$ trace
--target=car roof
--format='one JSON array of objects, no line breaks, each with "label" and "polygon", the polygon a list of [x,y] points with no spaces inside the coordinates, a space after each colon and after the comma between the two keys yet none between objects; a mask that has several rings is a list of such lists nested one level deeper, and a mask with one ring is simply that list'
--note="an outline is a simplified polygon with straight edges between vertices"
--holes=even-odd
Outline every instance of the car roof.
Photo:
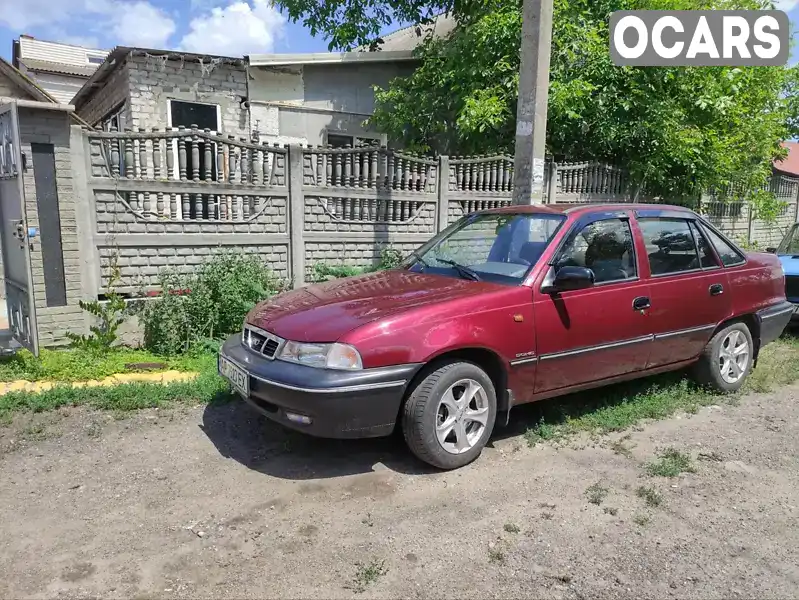
[{"label": "car roof", "polygon": [[686,213],[686,215],[696,215],[694,211],[682,206],[654,203],[591,203],[569,204],[559,204],[513,205],[479,211],[484,214],[560,214],[570,216],[574,215],[578,216],[586,213],[625,210],[651,210]]}]

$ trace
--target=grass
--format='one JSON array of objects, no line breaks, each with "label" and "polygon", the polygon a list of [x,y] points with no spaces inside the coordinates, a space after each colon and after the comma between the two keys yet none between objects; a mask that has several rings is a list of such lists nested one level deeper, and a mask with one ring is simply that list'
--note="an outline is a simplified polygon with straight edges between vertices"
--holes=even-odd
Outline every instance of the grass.
[{"label": "grass", "polygon": [[489,548],[488,555],[489,563],[499,563],[504,562],[505,558],[505,554],[500,548],[495,547],[493,548]]},{"label": "grass", "polygon": [[654,507],[660,506],[663,500],[661,495],[654,487],[641,486],[636,490],[636,495],[644,500],[647,506]]},{"label": "grass", "polygon": [[642,527],[646,526],[650,522],[650,518],[647,514],[638,514],[634,515],[633,520],[634,523],[639,526]]},{"label": "grass", "polygon": [[39,392],[14,391],[0,396],[0,420],[7,420],[10,415],[17,412],[41,412],[57,409],[64,406],[87,406],[98,409],[124,412],[146,408],[163,407],[178,404],[202,404],[217,400],[226,400],[233,397],[227,382],[216,374],[216,363],[213,355],[207,355],[198,363],[200,374],[195,380],[164,383],[127,383],[105,387],[74,388],[68,385],[56,386],[51,389]]},{"label": "grass", "polygon": [[[720,402],[736,403],[739,395],[721,396],[696,385],[682,373],[678,372],[638,380],[537,403],[529,407],[519,407],[518,414],[526,410],[535,415],[532,419],[534,424],[526,429],[524,436],[530,446],[544,440],[558,439],[583,432],[602,434],[624,431],[644,421],[662,419],[682,411],[692,413],[703,407]],[[757,367],[752,373],[740,393],[755,392],[767,392],[799,380],[799,338],[789,332],[762,350]],[[613,451],[624,456],[630,454],[622,440],[610,446]]]},{"label": "grass", "polygon": [[660,453],[658,459],[647,464],[646,468],[648,475],[673,478],[685,472],[691,473],[695,471],[692,458],[688,455],[674,448],[668,448]]},{"label": "grass", "polygon": [[587,488],[585,493],[588,499],[589,503],[599,506],[606,497],[609,492],[608,488],[604,487],[600,483],[596,483]]},{"label": "grass", "polygon": [[66,382],[100,379],[116,374],[133,371],[125,368],[126,363],[163,363],[167,368],[182,371],[191,371],[200,370],[207,362],[207,355],[185,356],[167,358],[142,350],[122,348],[105,353],[94,353],[78,350],[42,350],[38,359],[25,349],[11,356],[0,359],[0,382],[19,380],[37,381],[48,380]]},{"label": "grass", "polygon": [[388,572],[388,568],[385,565],[385,560],[372,559],[369,564],[356,563],[356,572],[354,578],[353,590],[357,593],[363,593],[369,585],[374,583]]},{"label": "grass", "polygon": [[604,513],[612,516],[616,516],[618,513],[618,509],[614,507],[605,507],[603,510]]},{"label": "grass", "polygon": [[519,526],[513,523],[507,523],[503,526],[503,530],[508,533],[518,534],[521,530]]}]

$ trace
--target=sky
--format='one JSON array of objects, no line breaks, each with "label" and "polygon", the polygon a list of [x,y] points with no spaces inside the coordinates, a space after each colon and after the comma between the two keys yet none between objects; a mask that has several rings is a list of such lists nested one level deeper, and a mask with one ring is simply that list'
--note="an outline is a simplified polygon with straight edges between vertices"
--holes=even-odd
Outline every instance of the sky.
[{"label": "sky", "polygon": [[[10,60],[13,40],[21,34],[28,34],[40,39],[108,49],[117,45],[180,50],[191,52],[232,56],[260,53],[294,53],[327,51],[327,41],[319,36],[315,38],[299,23],[291,23],[266,0],[0,0],[0,55]],[[776,0],[777,7],[787,11],[793,23],[799,22],[799,0]]]}]

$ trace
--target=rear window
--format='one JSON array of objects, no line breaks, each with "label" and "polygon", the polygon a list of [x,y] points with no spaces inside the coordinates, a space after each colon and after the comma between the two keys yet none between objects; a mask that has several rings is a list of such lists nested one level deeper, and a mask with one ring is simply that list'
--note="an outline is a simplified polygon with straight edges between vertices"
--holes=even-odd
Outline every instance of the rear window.
[{"label": "rear window", "polygon": [[653,276],[673,274],[700,269],[701,265],[694,239],[687,220],[681,219],[653,218],[640,218],[638,222],[645,241],[651,272]]},{"label": "rear window", "polygon": [[703,226],[702,229],[706,234],[712,245],[715,249],[721,260],[724,266],[732,266],[740,264],[745,261],[745,257],[734,248],[730,242],[708,227]]}]

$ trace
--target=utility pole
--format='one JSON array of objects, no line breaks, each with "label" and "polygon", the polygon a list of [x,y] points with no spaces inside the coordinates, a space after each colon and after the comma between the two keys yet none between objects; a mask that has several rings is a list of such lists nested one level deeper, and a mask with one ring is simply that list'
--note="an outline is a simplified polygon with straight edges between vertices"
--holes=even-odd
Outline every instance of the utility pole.
[{"label": "utility pole", "polygon": [[553,11],[553,0],[524,0],[522,11],[522,35],[520,53],[520,69],[514,166],[514,203],[524,205],[542,203],[544,175],[547,110]]}]

